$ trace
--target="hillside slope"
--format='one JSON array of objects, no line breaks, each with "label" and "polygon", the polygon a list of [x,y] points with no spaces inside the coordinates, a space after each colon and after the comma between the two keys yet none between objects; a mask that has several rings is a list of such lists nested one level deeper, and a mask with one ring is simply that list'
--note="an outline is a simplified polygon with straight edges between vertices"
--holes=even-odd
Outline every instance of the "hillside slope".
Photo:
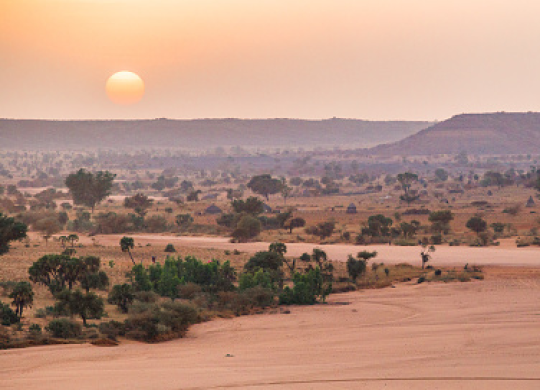
[{"label": "hillside slope", "polygon": [[283,119],[249,120],[227,119],[171,120],[164,119],[119,121],[62,121],[28,120],[15,120],[1,119],[0,124],[0,149],[13,149],[26,150],[39,149],[58,150],[92,148],[174,148],[211,149],[219,146],[270,147],[320,147],[324,148],[336,146],[359,147],[368,147],[382,143],[393,142],[415,133],[431,125],[429,122],[377,122],[343,119],[333,119],[318,121]]},{"label": "hillside slope", "polygon": [[462,151],[473,154],[513,154],[540,153],[540,113],[494,113],[492,114],[464,114],[455,116],[450,119],[432,126],[400,141],[394,143],[378,146],[369,150],[370,153],[385,155],[417,155],[440,154],[456,154]]}]

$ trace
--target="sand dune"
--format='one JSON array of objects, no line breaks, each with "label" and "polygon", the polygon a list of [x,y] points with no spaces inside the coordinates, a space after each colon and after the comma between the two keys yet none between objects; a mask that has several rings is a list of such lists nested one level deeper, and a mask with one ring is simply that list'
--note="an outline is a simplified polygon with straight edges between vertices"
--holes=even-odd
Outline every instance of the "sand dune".
[{"label": "sand dune", "polygon": [[539,389],[540,383],[540,280],[519,276],[513,279],[490,278],[483,282],[425,285],[403,285],[390,289],[333,295],[329,304],[310,307],[291,307],[291,314],[265,314],[211,322],[194,326],[185,339],[156,345],[130,343],[114,348],[99,348],[88,345],[43,347],[0,352],[0,389],[64,389],[157,389],[166,390],[189,389],[491,389]]}]

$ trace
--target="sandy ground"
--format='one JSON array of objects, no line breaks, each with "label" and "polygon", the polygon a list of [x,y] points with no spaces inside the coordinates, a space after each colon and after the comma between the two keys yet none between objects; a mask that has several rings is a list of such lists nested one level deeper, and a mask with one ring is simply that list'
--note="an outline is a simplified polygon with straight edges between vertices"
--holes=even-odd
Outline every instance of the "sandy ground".
[{"label": "sandy ground", "polygon": [[[501,240],[501,247],[485,247],[481,248],[464,246],[455,247],[443,246],[438,246],[430,264],[450,266],[463,265],[467,263],[481,265],[508,265],[517,266],[540,267],[540,247],[534,247],[516,248],[514,240]],[[361,250],[378,251],[377,261],[392,264],[406,262],[412,264],[420,263],[420,247],[408,247],[381,245],[359,246],[342,244],[336,245],[318,245],[307,243],[289,243],[287,255],[292,256],[299,256],[305,252],[311,253],[314,247],[325,250],[331,260],[346,261],[349,254],[355,254]],[[142,235],[132,235],[136,243],[144,245],[148,243],[164,245],[170,243],[181,246],[232,250],[236,249],[243,252],[254,252],[268,249],[269,243],[260,242],[240,244],[236,243],[230,243],[228,238],[212,237]],[[103,235],[94,237],[96,241],[102,245],[113,246],[118,244],[123,235]],[[81,237],[82,242],[89,242],[88,237]]]},{"label": "sandy ground", "polygon": [[540,389],[540,280],[536,269],[536,277],[528,277],[519,272],[511,278],[492,277],[482,282],[442,284],[400,285],[396,288],[332,295],[330,304],[310,307],[291,307],[291,314],[266,314],[215,321],[194,326],[190,331],[187,338],[157,345],[126,343],[114,348],[103,348],[86,345],[41,347],[16,350],[0,351],[0,389],[34,390],[61,389],[157,389],[166,390],[189,389],[437,389]]}]

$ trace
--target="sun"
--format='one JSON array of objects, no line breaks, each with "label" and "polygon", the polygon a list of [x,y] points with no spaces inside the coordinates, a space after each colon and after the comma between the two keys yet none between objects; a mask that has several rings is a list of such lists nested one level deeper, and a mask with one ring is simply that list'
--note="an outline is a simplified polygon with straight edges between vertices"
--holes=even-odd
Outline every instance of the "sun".
[{"label": "sun", "polygon": [[139,102],[143,97],[145,90],[145,86],[143,80],[135,73],[127,71],[121,71],[110,76],[106,83],[106,91],[110,100],[116,104],[127,105],[133,104]]}]

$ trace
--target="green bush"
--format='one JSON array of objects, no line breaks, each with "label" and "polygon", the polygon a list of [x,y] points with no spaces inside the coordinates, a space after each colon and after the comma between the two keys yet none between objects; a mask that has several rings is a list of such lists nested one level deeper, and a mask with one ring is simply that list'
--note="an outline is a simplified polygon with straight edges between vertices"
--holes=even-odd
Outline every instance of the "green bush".
[{"label": "green bush", "polygon": [[316,303],[318,298],[322,301],[324,301],[326,297],[332,290],[332,283],[329,284],[328,288],[324,289],[324,284],[323,275],[318,267],[309,271],[305,274],[296,273],[293,278],[293,288],[286,286],[279,298],[280,304],[286,304],[311,305]]},{"label": "green bush", "polygon": [[239,279],[239,288],[241,291],[253,288],[259,286],[266,289],[274,290],[275,288],[274,281],[272,276],[269,271],[263,269],[259,269],[254,272],[246,272],[241,275]]},{"label": "green bush", "polygon": [[54,337],[67,339],[71,338],[75,338],[81,335],[82,331],[82,326],[66,318],[62,318],[58,319],[54,319],[47,325],[46,330]]},{"label": "green bush", "polygon": [[15,312],[8,305],[1,302],[0,303],[0,317],[1,325],[5,326],[9,326],[11,325],[19,322],[19,319]]},{"label": "green bush", "polygon": [[125,335],[125,324],[121,322],[112,320],[114,321],[102,322],[99,326],[99,331],[108,338],[112,340],[116,341],[117,337]]},{"label": "green bush", "polygon": [[175,253],[176,251],[175,247],[174,246],[174,245],[169,243],[166,247],[164,251],[164,252],[169,253]]}]

